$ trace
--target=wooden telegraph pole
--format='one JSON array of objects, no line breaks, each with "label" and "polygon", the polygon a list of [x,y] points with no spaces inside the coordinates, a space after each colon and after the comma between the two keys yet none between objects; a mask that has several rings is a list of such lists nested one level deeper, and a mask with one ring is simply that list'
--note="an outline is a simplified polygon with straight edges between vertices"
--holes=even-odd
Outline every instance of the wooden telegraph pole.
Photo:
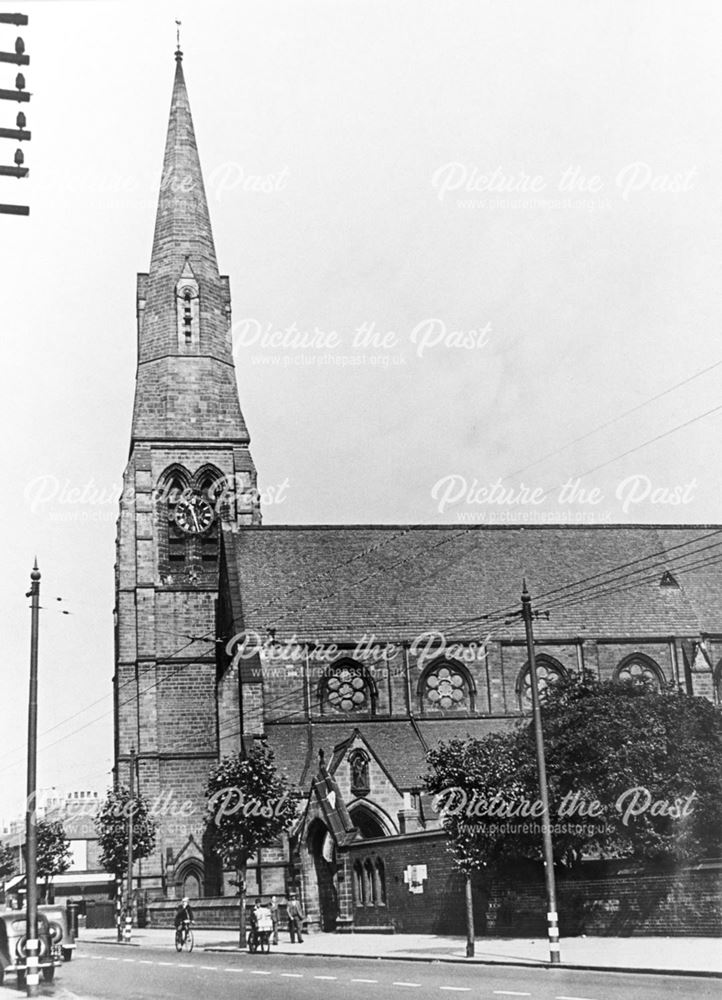
[{"label": "wooden telegraph pole", "polygon": [[560,964],[560,951],[554,870],[544,746],[532,624],[533,615],[530,598],[524,580],[522,598],[522,616],[525,624],[526,638],[531,686],[534,731],[536,747],[538,777],[542,807],[542,827],[543,849],[547,902],[547,921],[550,957],[550,963]]},{"label": "wooden telegraph pole", "polygon": [[[21,103],[30,101],[31,94],[27,91],[24,74],[20,71],[15,78],[15,90],[0,88],[0,101],[11,101]],[[24,112],[19,111],[16,118],[16,129],[0,127],[0,138],[14,139],[20,142],[31,140],[31,132],[26,129],[27,120]],[[24,152],[18,147],[14,155],[14,165],[0,164],[0,176],[12,176],[18,178],[26,178],[30,171],[24,164]],[[10,63],[19,66],[28,66],[29,58],[25,51],[25,44],[22,38],[17,37],[14,52],[0,51],[0,63]],[[28,16],[17,13],[0,13],[0,23],[21,26],[28,24]],[[29,216],[29,206],[13,204],[0,204],[0,214]]]}]

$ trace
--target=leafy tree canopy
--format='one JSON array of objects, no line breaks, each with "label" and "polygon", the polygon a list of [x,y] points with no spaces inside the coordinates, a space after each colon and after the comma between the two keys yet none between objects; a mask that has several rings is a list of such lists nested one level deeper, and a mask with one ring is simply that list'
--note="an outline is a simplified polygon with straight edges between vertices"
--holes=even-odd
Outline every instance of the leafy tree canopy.
[{"label": "leafy tree canopy", "polygon": [[129,790],[124,787],[109,790],[95,820],[100,850],[100,862],[106,870],[121,879],[126,873],[128,865],[128,818],[132,811],[133,818],[133,857],[136,862],[149,856],[155,848],[157,825],[151,814],[148,802],[141,796],[135,795],[132,800]]},{"label": "leafy tree canopy", "polygon": [[36,824],[37,848],[37,873],[39,877],[49,879],[68,870],[71,862],[70,841],[66,834],[61,821],[38,820]]},{"label": "leafy tree canopy", "polygon": [[242,753],[223,759],[210,775],[206,789],[208,802],[205,820],[213,848],[222,860],[225,869],[243,872],[249,859],[260,848],[272,845],[296,818],[299,795],[276,770],[273,752],[265,743],[256,743],[246,755]]},{"label": "leafy tree canopy", "polygon": [[[718,854],[722,845],[722,714],[706,699],[679,694],[658,694],[641,685],[600,682],[588,674],[574,676],[548,690],[542,706],[542,714],[554,852],[560,862],[572,865],[584,855],[623,856],[672,861]],[[427,755],[431,771],[425,777],[426,789],[434,794],[460,866],[468,870],[503,857],[541,857],[541,822],[533,726],[527,719],[517,729],[479,739],[456,740],[440,744]]]},{"label": "leafy tree canopy", "polygon": [[11,845],[0,842],[0,881],[5,881],[9,879],[15,874],[16,866],[15,854]]}]

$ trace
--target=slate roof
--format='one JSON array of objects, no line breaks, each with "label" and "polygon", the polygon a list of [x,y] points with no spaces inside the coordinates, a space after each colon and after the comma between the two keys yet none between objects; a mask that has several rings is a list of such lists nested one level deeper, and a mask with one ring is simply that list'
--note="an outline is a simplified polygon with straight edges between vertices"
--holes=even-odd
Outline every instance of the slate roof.
[{"label": "slate roof", "polygon": [[416,721],[416,730],[410,721],[376,719],[355,720],[351,718],[345,723],[313,723],[310,729],[308,723],[295,724],[267,722],[265,732],[279,768],[293,785],[305,787],[317,768],[318,752],[322,748],[333,770],[338,762],[333,752],[341,744],[349,741],[357,729],[375,756],[401,791],[419,787],[421,775],[426,771],[425,754],[427,748],[433,748],[439,741],[470,736],[481,737],[509,726],[509,719],[485,717],[476,719],[446,719],[442,721]]},{"label": "slate roof", "polygon": [[[536,637],[654,637],[722,632],[722,526],[667,527],[627,526],[564,527],[560,526],[498,527],[476,526],[282,526],[239,528],[224,535],[239,576],[244,627],[262,632],[273,627],[280,642],[294,636],[300,641],[355,642],[370,632],[383,641],[411,640],[423,630],[440,629],[450,638],[472,639],[486,633],[479,616],[518,606],[523,577],[538,610],[549,607],[552,618],[535,623]],[[680,588],[659,586],[666,569],[673,574]],[[514,622],[504,634],[521,635],[521,627]]]},{"label": "slate roof", "polygon": [[[523,577],[539,611],[548,606],[550,618],[535,621],[536,638],[698,637],[701,632],[722,634],[722,525],[683,527],[609,526],[591,527],[387,526],[251,527],[225,532],[236,630],[257,630],[262,636],[271,627],[279,641],[355,643],[372,633],[380,642],[412,640],[422,631],[438,629],[450,640],[479,639],[491,628],[478,618],[502,608],[518,608]],[[346,722],[266,722],[266,733],[280,767],[295,785],[306,787],[316,771],[319,748],[331,762],[335,748],[350,738],[356,727],[401,790],[417,787],[425,768],[425,750],[444,738],[480,736],[512,724],[508,718],[419,720],[351,719]],[[502,630],[503,637],[522,638],[524,628],[516,618]],[[664,571],[671,571],[679,587],[661,587]]]}]

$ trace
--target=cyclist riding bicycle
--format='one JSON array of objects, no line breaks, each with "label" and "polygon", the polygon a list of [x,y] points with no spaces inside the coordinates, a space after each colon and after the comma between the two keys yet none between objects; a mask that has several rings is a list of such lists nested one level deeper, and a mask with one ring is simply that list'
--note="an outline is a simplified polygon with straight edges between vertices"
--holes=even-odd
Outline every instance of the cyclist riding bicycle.
[{"label": "cyclist riding bicycle", "polygon": [[185,938],[190,927],[194,920],[193,911],[188,897],[183,897],[181,903],[175,913],[174,923],[176,930],[181,929]]}]

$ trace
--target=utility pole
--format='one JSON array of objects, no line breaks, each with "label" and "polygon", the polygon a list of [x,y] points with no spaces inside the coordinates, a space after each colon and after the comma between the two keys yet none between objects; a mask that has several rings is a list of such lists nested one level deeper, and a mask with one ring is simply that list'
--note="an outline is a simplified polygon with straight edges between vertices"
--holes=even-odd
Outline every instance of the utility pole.
[{"label": "utility pole", "polygon": [[135,792],[134,788],[136,751],[132,746],[130,754],[129,795],[128,818],[128,846],[127,893],[125,917],[124,942],[129,944],[131,940],[132,922],[133,863],[133,842],[134,798]]},{"label": "utility pole", "polygon": [[39,596],[41,574],[38,569],[36,557],[31,576],[31,589],[27,594],[31,599],[31,634],[28,733],[26,825],[26,988],[28,997],[37,997],[39,989],[39,950],[37,896],[37,829],[36,825],[37,721],[38,660]]},{"label": "utility pole", "polygon": [[[0,101],[6,100],[21,103],[30,101],[31,95],[26,89],[25,74],[18,72],[15,81],[15,90],[0,88]],[[14,139],[20,142],[31,140],[31,132],[26,128],[27,120],[24,111],[19,111],[16,118],[16,128],[0,127],[0,138]],[[25,50],[25,43],[21,37],[16,37],[14,51],[0,51],[0,63],[10,63],[19,66],[28,66],[30,59]],[[0,164],[0,176],[12,176],[18,178],[28,177],[29,169],[24,166],[25,158],[23,151],[18,146],[13,159],[13,165]],[[20,26],[28,24],[28,16],[17,13],[0,13],[0,24],[10,24]],[[5,214],[25,216],[29,215],[29,206],[13,204],[0,204],[0,214]]]},{"label": "utility pole", "polygon": [[550,960],[552,964],[560,964],[560,951],[554,870],[544,746],[532,623],[533,615],[530,597],[524,580],[522,598],[522,616],[525,626],[527,648],[531,685],[533,720],[536,750],[538,778],[542,808],[542,827],[543,849],[547,903],[547,920]]}]

